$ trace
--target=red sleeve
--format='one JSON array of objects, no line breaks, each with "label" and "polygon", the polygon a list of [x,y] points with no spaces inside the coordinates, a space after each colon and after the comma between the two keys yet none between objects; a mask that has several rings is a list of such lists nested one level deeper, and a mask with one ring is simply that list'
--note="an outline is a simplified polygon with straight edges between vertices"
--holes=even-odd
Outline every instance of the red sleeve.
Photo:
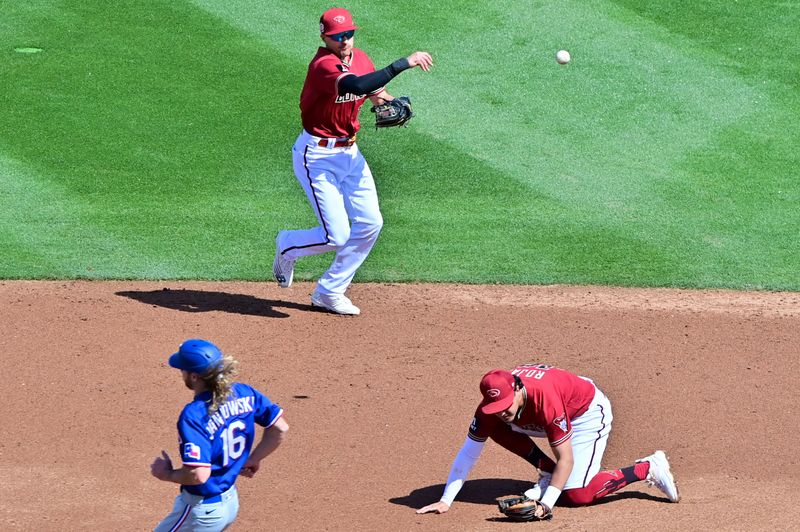
[{"label": "red sleeve", "polygon": [[501,421],[495,416],[488,416],[477,411],[470,426],[468,437],[474,441],[483,442],[489,437],[504,448],[519,456],[524,458],[529,455],[534,444],[533,440],[525,434],[514,431],[511,426]]},{"label": "red sleeve", "polygon": [[479,442],[485,442],[490,435],[492,431],[493,420],[489,417],[484,415],[477,409],[470,425],[468,433],[468,437],[473,440]]}]

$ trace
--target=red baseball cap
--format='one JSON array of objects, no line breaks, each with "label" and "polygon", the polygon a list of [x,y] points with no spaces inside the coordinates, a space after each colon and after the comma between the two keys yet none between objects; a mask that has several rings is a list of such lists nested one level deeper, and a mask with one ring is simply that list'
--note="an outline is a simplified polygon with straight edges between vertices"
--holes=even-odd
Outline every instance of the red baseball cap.
[{"label": "red baseball cap", "polygon": [[480,389],[484,398],[480,406],[480,410],[485,414],[495,414],[503,411],[510,407],[514,398],[514,388],[515,380],[513,376],[509,371],[497,369],[486,373],[480,383]]},{"label": "red baseball cap", "polygon": [[346,31],[359,29],[352,20],[352,16],[348,10],[343,8],[331,8],[323,13],[320,19],[320,32],[325,35],[332,35]]}]

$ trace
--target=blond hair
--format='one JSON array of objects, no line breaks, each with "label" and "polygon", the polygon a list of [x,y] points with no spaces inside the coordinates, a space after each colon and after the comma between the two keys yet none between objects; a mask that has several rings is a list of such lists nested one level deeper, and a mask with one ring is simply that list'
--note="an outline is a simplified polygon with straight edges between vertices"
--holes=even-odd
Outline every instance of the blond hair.
[{"label": "blond hair", "polygon": [[237,370],[238,362],[233,358],[229,356],[224,356],[219,364],[209,370],[202,375],[202,379],[206,386],[207,390],[211,392],[212,398],[208,406],[208,413],[211,415],[217,412],[221,405],[226,401],[230,394],[231,388],[238,374]]}]

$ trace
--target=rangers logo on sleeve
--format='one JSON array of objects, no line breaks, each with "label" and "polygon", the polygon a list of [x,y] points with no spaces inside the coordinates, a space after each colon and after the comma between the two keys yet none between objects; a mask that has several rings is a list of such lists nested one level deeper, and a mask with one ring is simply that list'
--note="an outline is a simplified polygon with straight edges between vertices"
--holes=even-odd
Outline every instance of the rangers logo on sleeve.
[{"label": "rangers logo on sleeve", "polygon": [[200,450],[199,446],[196,445],[190,442],[184,444],[184,453],[185,457],[197,460],[199,460],[201,456]]}]

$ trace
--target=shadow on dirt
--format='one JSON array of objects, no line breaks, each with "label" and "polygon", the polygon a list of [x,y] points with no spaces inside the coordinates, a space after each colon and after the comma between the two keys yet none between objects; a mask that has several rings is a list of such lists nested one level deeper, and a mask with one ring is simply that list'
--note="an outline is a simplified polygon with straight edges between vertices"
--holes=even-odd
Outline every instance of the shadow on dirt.
[{"label": "shadow on dirt", "polygon": [[[455,502],[464,502],[477,504],[496,505],[496,498],[512,495],[519,495],[532,486],[532,481],[493,478],[491,479],[478,479],[467,481],[458,495]],[[444,490],[444,484],[438,484],[413,490],[409,495],[389,499],[389,502],[418,509],[439,500]],[[601,505],[624,499],[634,499],[649,500],[659,502],[670,502],[665,498],[638,491],[624,491],[618,493],[614,493],[595,502],[593,506]],[[508,521],[506,517],[488,518],[488,520]],[[571,505],[559,503],[559,506],[569,507]]]},{"label": "shadow on dirt", "polygon": [[[486,478],[467,481],[459,492],[455,503],[463,502],[492,505],[496,504],[496,498],[509,495],[520,494],[533,485],[533,481],[528,481],[508,479]],[[420,508],[439,500],[444,490],[444,484],[438,484],[413,490],[409,495],[389,499],[389,502],[414,508]]]},{"label": "shadow on dirt", "polygon": [[160,290],[146,291],[118,291],[116,295],[130,298],[146,304],[154,305],[181,311],[194,313],[215,311],[274,318],[286,318],[290,315],[275,309],[280,308],[293,309],[305,311],[318,311],[313,306],[283,301],[262,299],[249,295],[206,291],[164,288]]}]

